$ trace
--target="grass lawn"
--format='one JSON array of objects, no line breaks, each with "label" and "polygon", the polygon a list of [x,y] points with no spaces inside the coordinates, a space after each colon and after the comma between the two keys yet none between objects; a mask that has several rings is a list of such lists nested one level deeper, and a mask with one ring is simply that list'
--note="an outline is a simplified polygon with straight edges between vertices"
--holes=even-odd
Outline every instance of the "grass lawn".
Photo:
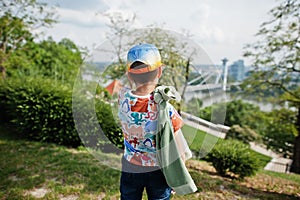
[{"label": "grass lawn", "polygon": [[219,138],[214,136],[206,133],[200,130],[198,130],[190,126],[186,125],[184,125],[182,129],[182,131],[189,145],[191,150],[195,151],[199,151],[202,148],[204,148],[203,144],[209,144],[212,146],[219,140],[221,139]]},{"label": "grass lawn", "polygon": [[[105,165],[103,165],[86,150],[82,148],[78,149],[64,147],[52,144],[28,141],[23,139],[6,128],[0,127],[0,199],[61,199],[65,200],[86,199],[119,199],[119,185],[120,171],[111,168]],[[272,173],[261,170],[255,177],[246,178],[243,182],[221,177],[217,175],[213,167],[207,162],[196,160],[188,160],[187,165],[194,180],[198,188],[196,193],[184,196],[174,195],[172,199],[231,199],[300,199],[300,175]]]},{"label": "grass lawn", "polygon": [[16,139],[7,138],[7,133],[6,136],[2,136],[0,140],[0,167],[1,171],[0,178],[0,199],[30,199],[34,199],[33,197],[39,197],[43,196],[44,199],[60,199],[64,197],[70,198],[74,196],[84,199],[90,199],[107,196],[112,197],[118,193],[119,171],[112,169],[108,166],[102,165],[85,150],[73,149],[55,145]]}]

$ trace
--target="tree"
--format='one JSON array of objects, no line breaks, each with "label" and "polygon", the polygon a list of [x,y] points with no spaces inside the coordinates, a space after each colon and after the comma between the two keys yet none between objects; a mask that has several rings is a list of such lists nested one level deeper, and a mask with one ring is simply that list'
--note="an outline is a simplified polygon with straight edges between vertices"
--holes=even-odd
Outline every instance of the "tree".
[{"label": "tree", "polygon": [[13,54],[14,54],[13,59],[18,55],[13,53],[19,49],[20,49],[24,48],[25,44],[33,41],[33,35],[28,31],[27,27],[24,23],[23,20],[12,16],[11,14],[6,14],[0,18],[0,69],[2,73],[3,80],[6,76],[7,67],[10,66],[10,59]]},{"label": "tree", "polygon": [[296,118],[295,112],[292,111],[284,108],[281,109],[275,110],[274,110],[268,113],[266,113],[267,119],[265,122],[266,130],[262,133],[264,142],[267,146],[269,148],[281,154],[285,157],[291,157],[293,150],[292,146],[295,139],[296,134],[297,136],[297,131],[295,126]]},{"label": "tree", "polygon": [[43,27],[47,27],[54,23],[55,21],[54,11],[46,8],[47,4],[39,2],[35,0],[17,0],[13,1],[7,0],[2,0],[0,3],[1,10],[0,11],[0,71],[2,74],[2,78],[5,78],[9,59],[12,54],[17,50],[24,49],[26,43],[33,41],[34,36],[33,31],[39,28]]},{"label": "tree", "polygon": [[[125,17],[122,13],[114,12],[116,13],[102,14],[109,19],[109,23],[106,25],[110,28],[107,34],[107,39],[112,47],[110,51],[111,51],[115,54],[117,61],[110,64],[107,69],[103,74],[103,77],[108,77],[111,79],[118,79],[124,75],[126,71],[126,64],[122,56],[128,51],[128,49],[132,46],[138,43],[150,43],[155,45],[160,51],[163,63],[165,64],[163,77],[160,80],[159,84],[173,85],[177,91],[181,91],[181,96],[184,102],[184,96],[190,74],[190,68],[192,65],[193,58],[196,54],[195,49],[184,40],[181,40],[176,37],[169,32],[166,31],[156,25],[151,25],[147,28],[142,30],[132,28],[132,24],[133,24],[137,16]],[[179,111],[181,110],[182,105],[181,103],[176,106]],[[190,39],[190,35],[186,33],[185,37]],[[103,51],[109,51],[106,49],[99,49]],[[182,55],[185,54],[185,57]]]},{"label": "tree", "polygon": [[226,115],[224,123],[227,126],[240,125],[241,127],[248,126],[252,128],[257,126],[253,123],[253,120],[260,111],[259,107],[256,106],[252,104],[243,102],[242,100],[236,100],[225,103],[219,103],[205,108],[201,110],[200,111],[200,118],[202,118],[211,121],[215,123],[222,123],[222,121],[220,121],[218,113],[223,113],[225,108],[226,112]]},{"label": "tree", "polygon": [[81,50],[70,40],[65,38],[58,42],[54,41],[51,37],[46,40],[43,40],[37,43],[32,41],[33,42],[27,42],[21,49],[17,49],[12,52],[6,62],[6,66],[9,70],[7,75],[11,77],[15,77],[23,79],[29,76],[35,77],[39,76],[54,79],[53,81],[58,81],[61,83],[67,83],[72,84],[74,80],[83,61],[82,54]]},{"label": "tree", "polygon": [[128,38],[130,35],[132,29],[132,25],[134,24],[136,17],[135,15],[130,16],[128,17],[119,12],[114,12],[112,13],[102,13],[102,15],[106,17],[109,21],[107,25],[109,29],[109,30],[106,35],[106,37],[109,43],[112,47],[113,48],[105,49],[98,49],[101,51],[112,53],[116,56],[116,61],[112,63],[108,66],[106,70],[103,74],[103,77],[109,76],[112,79],[117,79],[121,77],[125,74],[126,70],[126,62],[123,57],[124,52],[125,52],[129,49],[130,43],[128,40]]},{"label": "tree", "polygon": [[282,92],[277,95],[281,98],[277,98],[282,102],[289,102],[289,106],[297,108],[298,114],[295,123],[298,133],[294,140],[293,161],[291,171],[296,173],[300,173],[300,83],[300,12],[300,2],[296,0],[283,0],[278,6],[270,10],[271,19],[263,23],[262,24],[257,34],[258,40],[252,44],[247,45],[244,56],[251,58],[255,68],[249,78],[244,82],[243,87],[246,91],[251,93],[254,89],[259,88],[265,91],[280,89]]},{"label": "tree", "polygon": [[48,38],[48,39],[32,45],[31,51],[26,52],[28,59],[32,61],[32,65],[31,70],[34,72],[30,74],[32,75],[43,76],[52,78],[63,83],[68,83],[73,84],[74,80],[83,61],[82,54],[79,48],[69,39],[64,38],[59,42],[55,42],[52,38]]}]

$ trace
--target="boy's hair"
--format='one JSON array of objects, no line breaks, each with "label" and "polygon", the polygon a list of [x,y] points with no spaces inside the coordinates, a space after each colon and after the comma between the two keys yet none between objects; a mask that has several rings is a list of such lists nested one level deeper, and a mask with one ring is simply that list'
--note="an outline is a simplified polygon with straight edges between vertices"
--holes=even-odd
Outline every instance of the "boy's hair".
[{"label": "boy's hair", "polygon": [[[145,84],[154,81],[158,74],[158,69],[156,69],[154,70],[149,72],[138,74],[136,74],[128,72],[128,74],[130,77],[135,83],[136,84]],[[130,69],[139,69],[148,67],[149,66],[139,61],[135,61],[135,62],[131,64]]]}]

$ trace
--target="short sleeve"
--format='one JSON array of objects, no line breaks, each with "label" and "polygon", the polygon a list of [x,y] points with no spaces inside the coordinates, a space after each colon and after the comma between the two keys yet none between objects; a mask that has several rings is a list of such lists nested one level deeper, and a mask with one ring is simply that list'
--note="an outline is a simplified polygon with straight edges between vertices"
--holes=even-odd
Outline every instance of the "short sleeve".
[{"label": "short sleeve", "polygon": [[182,117],[178,114],[177,110],[171,105],[169,107],[169,113],[173,128],[174,132],[174,133],[180,129],[181,129],[184,124],[183,121]]},{"label": "short sleeve", "polygon": [[123,87],[122,87],[119,92],[118,95],[118,104],[120,107],[121,102],[125,99],[124,98],[125,93],[129,91],[129,88]]}]

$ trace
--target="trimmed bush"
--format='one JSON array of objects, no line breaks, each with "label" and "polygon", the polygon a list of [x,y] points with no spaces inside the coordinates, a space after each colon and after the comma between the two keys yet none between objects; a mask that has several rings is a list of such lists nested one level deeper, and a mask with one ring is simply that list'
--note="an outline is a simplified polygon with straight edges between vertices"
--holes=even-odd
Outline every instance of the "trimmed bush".
[{"label": "trimmed bush", "polygon": [[51,80],[35,79],[26,80],[10,79],[1,83],[0,94],[0,104],[5,116],[7,120],[13,124],[16,129],[27,137],[34,140],[54,142],[60,144],[75,146],[80,145],[80,140],[77,135],[72,118],[72,92],[68,87],[54,84]]},{"label": "trimmed bush", "polygon": [[255,174],[259,168],[259,161],[251,151],[249,146],[239,141],[235,140],[224,140],[223,142],[217,143],[210,153],[207,155],[206,159],[211,162],[214,167],[218,173],[222,176],[229,176],[233,178],[243,179],[245,177],[255,175]]},{"label": "trimmed bush", "polygon": [[[78,130],[87,130],[85,134],[91,136],[99,135],[100,126],[92,126],[90,122],[95,121],[99,123],[104,133],[108,134],[107,138],[114,139],[111,141],[120,147],[122,143],[120,139],[120,130],[114,120],[109,105],[98,99],[94,105],[94,99],[87,99],[84,93],[78,95],[75,102],[72,101],[72,88],[60,84],[56,84],[50,79],[37,78],[24,80],[12,79],[6,80],[0,83],[0,104],[2,116],[6,121],[11,123],[23,134],[28,138],[40,141],[53,142],[59,144],[76,147],[82,144],[78,134]],[[80,121],[80,125],[75,128],[72,106],[76,105],[74,109],[77,114],[77,121]],[[96,115],[90,112],[95,109]],[[95,108],[90,109],[91,105]],[[99,141],[94,142],[99,143]]]}]

